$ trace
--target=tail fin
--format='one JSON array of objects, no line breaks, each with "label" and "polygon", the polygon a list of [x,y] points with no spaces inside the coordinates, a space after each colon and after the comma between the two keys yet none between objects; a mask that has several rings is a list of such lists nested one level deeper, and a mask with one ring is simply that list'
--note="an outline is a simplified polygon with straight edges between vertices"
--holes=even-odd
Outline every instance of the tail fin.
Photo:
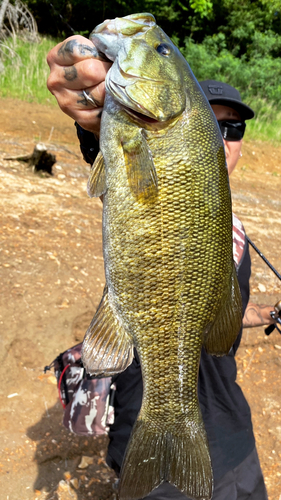
[{"label": "tail fin", "polygon": [[122,467],[119,489],[119,500],[135,500],[143,498],[163,482],[167,481],[175,486],[188,497],[197,500],[208,500],[212,497],[213,483],[213,478],[207,439],[203,422],[197,423],[192,422],[186,429],[179,428],[178,433],[166,432],[142,420],[138,420],[135,425]]}]

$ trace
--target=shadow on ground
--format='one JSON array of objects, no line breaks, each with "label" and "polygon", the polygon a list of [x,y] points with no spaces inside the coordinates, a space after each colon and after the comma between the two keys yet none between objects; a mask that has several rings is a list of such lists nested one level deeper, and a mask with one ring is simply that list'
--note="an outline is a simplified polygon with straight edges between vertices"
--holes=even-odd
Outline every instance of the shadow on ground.
[{"label": "shadow on ground", "polygon": [[[34,460],[37,464],[38,472],[34,485],[34,489],[40,499],[43,498],[47,500],[66,498],[73,498],[80,500],[94,496],[102,500],[112,498],[113,493],[112,484],[115,480],[114,475],[106,465],[104,459],[106,451],[107,441],[107,436],[93,437],[74,436],[61,425],[62,411],[60,401],[44,413],[41,420],[27,429],[27,435],[36,445]],[[88,457],[85,461],[88,465],[84,468],[79,467],[82,457]]]}]

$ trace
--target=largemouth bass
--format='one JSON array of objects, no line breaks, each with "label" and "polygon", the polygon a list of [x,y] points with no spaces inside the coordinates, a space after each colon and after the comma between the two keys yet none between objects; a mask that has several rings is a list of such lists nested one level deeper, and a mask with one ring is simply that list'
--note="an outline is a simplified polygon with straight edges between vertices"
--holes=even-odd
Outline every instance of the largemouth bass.
[{"label": "largemouth bass", "polygon": [[144,387],[142,406],[131,436],[121,471],[119,498],[126,500],[142,498],[164,481],[168,481],[189,497],[202,500],[212,498],[212,471],[206,435],[198,402],[197,389],[198,370],[202,345],[210,354],[221,355],[228,353],[240,329],[242,319],[241,298],[232,256],[232,218],[230,193],[222,137],[213,113],[185,59],[168,37],[156,24],[151,14],[139,14],[104,22],[95,29],[90,37],[100,53],[114,62],[106,77],[106,96],[101,123],[100,152],[92,169],[88,185],[89,196],[103,196],[103,241],[106,284],[102,300],[84,339],[83,361],[88,373],[111,375],[126,369],[132,361],[135,346],[140,357]]}]

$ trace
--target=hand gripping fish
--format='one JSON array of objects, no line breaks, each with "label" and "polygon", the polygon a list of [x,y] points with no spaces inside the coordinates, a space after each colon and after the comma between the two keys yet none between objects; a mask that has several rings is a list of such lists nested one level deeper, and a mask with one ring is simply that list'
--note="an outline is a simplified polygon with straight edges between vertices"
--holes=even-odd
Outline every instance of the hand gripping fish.
[{"label": "hand gripping fish", "polygon": [[127,448],[120,479],[120,499],[125,500],[141,499],[164,481],[168,481],[191,499],[211,499],[213,480],[207,439],[198,402],[197,389],[198,370],[202,344],[208,353],[220,356],[228,353],[240,329],[242,319],[241,298],[232,256],[232,218],[230,193],[222,138],[214,115],[185,59],[165,33],[156,24],[151,14],[138,14],[106,21],[97,27],[90,36],[99,53],[114,62],[106,77],[106,97],[101,123],[100,152],[93,166],[88,185],[89,196],[103,195],[103,242],[106,284],[102,300],[84,339],[83,361],[88,373],[111,375],[125,370],[133,360],[133,346],[137,349],[141,363],[144,387],[142,406]]}]

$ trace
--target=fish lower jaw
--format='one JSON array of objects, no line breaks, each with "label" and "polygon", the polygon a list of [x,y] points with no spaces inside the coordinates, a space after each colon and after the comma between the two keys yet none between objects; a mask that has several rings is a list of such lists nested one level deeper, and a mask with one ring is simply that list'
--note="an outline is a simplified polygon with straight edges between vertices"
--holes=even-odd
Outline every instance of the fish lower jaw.
[{"label": "fish lower jaw", "polygon": [[141,113],[137,111],[123,105],[122,104],[123,109],[131,116],[136,119],[137,119],[137,121],[153,124],[153,123],[158,124],[159,122],[160,121],[156,119]]}]

